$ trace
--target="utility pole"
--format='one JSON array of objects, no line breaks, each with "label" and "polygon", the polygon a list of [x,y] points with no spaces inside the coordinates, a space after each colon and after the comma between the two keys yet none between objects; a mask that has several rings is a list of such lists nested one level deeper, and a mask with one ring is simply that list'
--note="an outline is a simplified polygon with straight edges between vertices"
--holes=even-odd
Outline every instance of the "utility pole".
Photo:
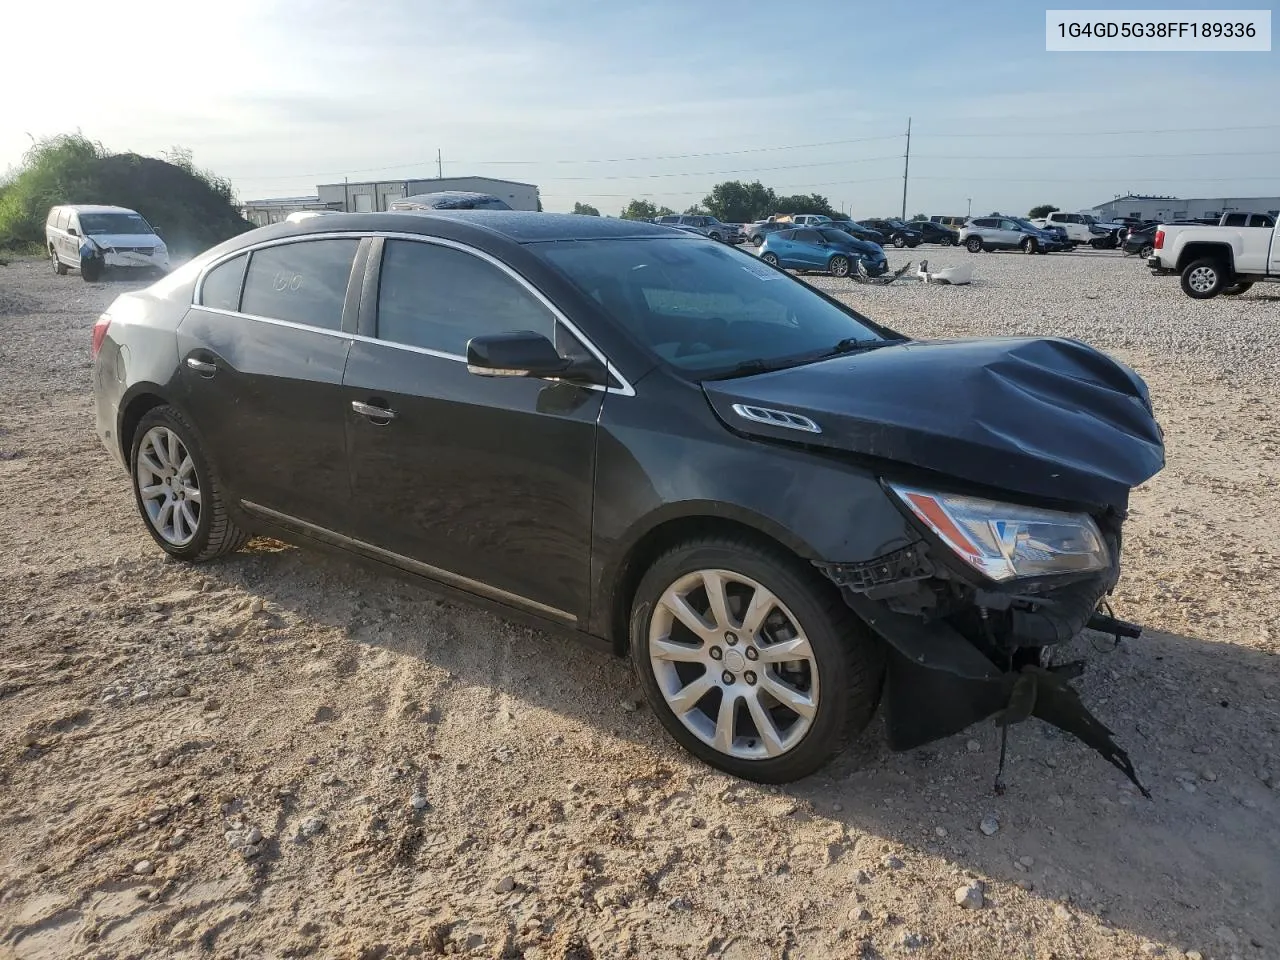
[{"label": "utility pole", "polygon": [[905,221],[906,217],[909,162],[911,130],[911,119],[909,116],[906,134],[906,149],[904,158],[903,193],[901,218]]},{"label": "utility pole", "polygon": [[967,212],[967,218],[971,217],[971,212],[972,198],[967,198],[968,209]]},{"label": "utility pole", "polygon": [[438,147],[437,155],[438,179],[442,179],[442,160],[441,151]]},{"label": "utility pole", "polygon": [[348,177],[344,176],[344,212],[350,212],[350,199]]}]

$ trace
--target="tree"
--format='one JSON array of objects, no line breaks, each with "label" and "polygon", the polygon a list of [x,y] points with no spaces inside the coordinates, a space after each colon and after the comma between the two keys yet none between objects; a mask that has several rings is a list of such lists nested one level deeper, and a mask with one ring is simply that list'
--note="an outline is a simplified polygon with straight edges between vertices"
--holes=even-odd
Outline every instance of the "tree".
[{"label": "tree", "polygon": [[1049,204],[1042,204],[1031,208],[1027,216],[1032,219],[1047,217],[1049,213],[1057,211],[1061,209],[1055,205]]},{"label": "tree", "polygon": [[928,216],[922,213],[918,213],[911,218],[912,222],[921,221],[928,221]]},{"label": "tree", "polygon": [[776,198],[777,209],[781,212],[792,214],[815,214],[828,216],[834,219],[838,217],[838,213],[826,198],[816,194],[805,195],[781,196]]},{"label": "tree", "polygon": [[582,215],[594,216],[599,217],[601,212],[592,205],[575,202],[572,213]]},{"label": "tree", "polygon": [[756,181],[748,184],[740,181],[727,181],[715,185],[702,202],[702,207],[722,221],[733,223],[745,223],[765,218],[777,211],[777,198],[773,190]]},{"label": "tree", "polygon": [[645,200],[631,199],[620,215],[622,219],[637,220],[651,220],[661,216],[673,215],[674,211],[670,208],[665,206],[655,206],[651,201]]},{"label": "tree", "polygon": [[708,214],[708,211],[703,208],[699,205],[695,203],[689,207],[684,211],[684,215],[697,216],[703,216]]}]

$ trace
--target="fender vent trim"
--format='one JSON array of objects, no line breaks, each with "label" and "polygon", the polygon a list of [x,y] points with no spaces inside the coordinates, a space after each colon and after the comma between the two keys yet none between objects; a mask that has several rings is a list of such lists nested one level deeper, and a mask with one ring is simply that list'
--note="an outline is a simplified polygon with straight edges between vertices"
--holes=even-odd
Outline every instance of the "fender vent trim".
[{"label": "fender vent trim", "polygon": [[744,419],[772,426],[796,430],[820,435],[821,429],[815,421],[803,415],[755,405],[737,403],[732,405],[733,412]]}]

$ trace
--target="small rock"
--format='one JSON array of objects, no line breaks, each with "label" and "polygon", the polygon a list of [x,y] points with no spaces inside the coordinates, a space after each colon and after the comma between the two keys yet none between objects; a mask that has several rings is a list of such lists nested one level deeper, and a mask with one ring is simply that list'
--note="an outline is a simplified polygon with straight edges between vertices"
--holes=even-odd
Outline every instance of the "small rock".
[{"label": "small rock", "polygon": [[867,872],[864,870],[860,869],[856,871],[854,878],[854,882],[858,884],[865,884],[870,883],[871,879]]},{"label": "small rock", "polygon": [[635,712],[638,708],[638,702],[633,699],[625,699],[620,702],[621,708],[627,713]]},{"label": "small rock", "polygon": [[940,826],[935,828],[935,834],[940,838],[944,838],[948,836],[948,831],[943,827]]},{"label": "small rock", "polygon": [[1034,866],[1035,860],[1030,856],[1022,856],[1018,861],[1022,866],[1029,869]]},{"label": "small rock", "polygon": [[141,860],[134,864],[133,869],[133,873],[139,875],[149,875],[154,873],[155,867],[152,861],[148,860]]},{"label": "small rock", "polygon": [[326,829],[327,823],[323,818],[316,816],[310,816],[301,821],[298,828],[298,835],[303,838],[310,838],[318,835]]},{"label": "small rock", "polygon": [[967,752],[980,752],[982,748],[980,742],[975,739],[969,739],[966,744]]},{"label": "small rock", "polygon": [[515,887],[515,881],[512,876],[506,875],[501,878],[494,884],[493,889],[495,893],[504,894],[511,892]]},{"label": "small rock", "polygon": [[1022,878],[1017,881],[1017,886],[1023,890],[1029,892],[1034,891],[1034,884],[1030,879]]},{"label": "small rock", "polygon": [[185,830],[179,829],[174,832],[170,839],[169,844],[172,849],[176,849],[184,845],[188,839],[188,835]]},{"label": "small rock", "polygon": [[241,856],[247,861],[256,857],[260,854],[261,850],[260,846],[252,844],[247,844],[240,849]]},{"label": "small rock", "polygon": [[979,828],[982,833],[987,836],[993,836],[999,831],[1000,827],[998,819],[993,815],[986,815],[980,822]]},{"label": "small rock", "polygon": [[238,849],[248,845],[248,835],[246,831],[238,830],[229,830],[224,832],[224,838],[231,849]]},{"label": "small rock", "polygon": [[246,843],[250,845],[256,845],[260,844],[263,838],[263,834],[259,828],[255,827],[249,830],[246,836]]},{"label": "small rock", "polygon": [[841,804],[837,802],[832,804],[832,811],[836,813],[842,812],[844,808]]},{"label": "small rock", "polygon": [[1054,908],[1054,915],[1059,921],[1066,922],[1071,922],[1074,918],[1072,913],[1065,905],[1057,904]]},{"label": "small rock", "polygon": [[911,931],[904,931],[898,939],[899,946],[906,950],[914,950],[924,946],[925,940],[921,934]]},{"label": "small rock", "polygon": [[560,734],[554,734],[548,738],[546,742],[550,746],[558,746],[564,743],[564,737]]},{"label": "small rock", "polygon": [[185,685],[178,685],[173,689],[172,694],[175,698],[184,698],[190,695],[189,687]]},{"label": "small rock", "polygon": [[688,911],[692,909],[692,905],[688,898],[681,896],[672,899],[667,905],[667,910],[675,912],[677,911],[682,912]]},{"label": "small rock", "polygon": [[855,910],[851,910],[849,914],[849,919],[854,922],[863,923],[872,921],[872,914],[866,907],[862,907]]},{"label": "small rock", "polygon": [[203,703],[203,710],[206,712],[214,712],[220,710],[222,706],[221,702],[217,698],[209,697]]},{"label": "small rock", "polygon": [[248,612],[252,615],[256,615],[262,612],[264,608],[263,601],[259,598],[255,598],[250,603],[248,607]]},{"label": "small rock", "polygon": [[1197,792],[1197,788],[1195,784],[1189,781],[1182,781],[1182,786],[1185,791],[1189,793],[1193,793]]},{"label": "small rock", "polygon": [[696,816],[689,816],[687,822],[689,827],[695,829],[700,829],[705,827],[705,821],[702,817]]},{"label": "small rock", "polygon": [[1161,956],[1165,955],[1165,948],[1161,945],[1150,941],[1141,943],[1140,952],[1145,956]]},{"label": "small rock", "polygon": [[976,910],[982,908],[984,904],[984,893],[980,883],[973,881],[956,889],[954,895],[955,903],[963,909]]},{"label": "small rock", "polygon": [[200,793],[194,789],[184,795],[181,802],[185,805],[192,805],[199,801],[200,797]]},{"label": "small rock", "polygon": [[1216,773],[1211,770],[1206,770],[1201,772],[1200,776],[1202,780],[1209,782],[1216,782],[1218,778]]},{"label": "small rock", "polygon": [[1054,794],[1048,797],[1048,801],[1051,806],[1058,807],[1064,807],[1064,800],[1060,795]]},{"label": "small rock", "polygon": [[1186,960],[1204,960],[1202,953],[1197,950],[1188,950],[1185,954]]},{"label": "small rock", "polygon": [[889,855],[883,858],[882,863],[883,866],[889,869],[900,869],[905,866],[904,862],[896,856],[892,855]]},{"label": "small rock", "polygon": [[1192,753],[1199,755],[1206,755],[1211,752],[1211,748],[1205,745],[1196,745],[1192,747]]},{"label": "small rock", "polygon": [[414,810],[420,811],[424,810],[429,806],[429,802],[425,796],[420,793],[416,792],[412,796],[410,802]]}]

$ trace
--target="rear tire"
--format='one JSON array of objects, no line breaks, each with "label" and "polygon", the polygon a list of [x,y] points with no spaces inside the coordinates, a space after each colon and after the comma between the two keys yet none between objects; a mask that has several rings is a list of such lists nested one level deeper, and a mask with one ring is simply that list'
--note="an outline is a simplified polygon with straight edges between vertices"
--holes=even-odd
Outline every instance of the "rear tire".
[{"label": "rear tire", "polygon": [[758,247],[762,245],[764,240],[764,236],[758,234],[751,237],[750,242],[753,246]]},{"label": "rear tire", "polygon": [[96,258],[82,258],[80,271],[83,281],[92,283],[100,280],[104,272],[104,264]]},{"label": "rear tire", "polygon": [[[780,549],[735,535],[693,539],[674,547],[655,561],[637,588],[630,623],[631,658],[640,686],[659,721],[680,744],[705,763],[738,777],[765,783],[786,783],[809,775],[824,765],[869,723],[879,701],[884,671],[884,646],[845,604],[836,588],[809,565]],[[687,597],[687,606],[705,627],[696,635],[662,598]],[[754,632],[743,624],[751,612],[751,601],[767,595],[768,611]],[[726,598],[723,624],[708,601],[711,584],[721,584],[717,594]],[[770,643],[787,643],[795,659],[770,659]],[[721,716],[719,705],[732,696],[735,712]],[[770,691],[777,690],[799,709],[794,710]],[[666,658],[659,646],[682,655]],[[757,715],[770,725],[767,731],[757,725]]]},{"label": "rear tire", "polygon": [[1139,253],[1140,258],[1144,260],[1144,261],[1150,258],[1154,253],[1154,246],[1151,244],[1145,244],[1140,248]]},{"label": "rear tire", "polygon": [[[250,536],[238,527],[228,511],[228,501],[215,470],[200,448],[196,432],[179,411],[172,406],[159,406],[147,412],[140,420],[131,442],[129,464],[136,506],[148,531],[159,546],[173,557],[190,562],[203,562],[238,550]],[[186,504],[181,525],[171,519],[184,508],[176,499]],[[157,453],[157,443],[164,449],[164,456]],[[171,446],[166,441],[170,436],[177,442]],[[194,512],[194,528],[189,522]],[[167,515],[163,509],[166,504],[170,507]],[[191,497],[192,488],[198,496]]]},{"label": "rear tire", "polygon": [[964,245],[969,252],[974,253],[982,252],[983,247],[983,243],[980,237],[974,236],[970,236],[966,240]]},{"label": "rear tire", "polygon": [[1209,299],[1219,295],[1227,285],[1228,270],[1220,260],[1209,258],[1202,258],[1187,265],[1181,273],[1181,285],[1185,294],[1195,299]]},{"label": "rear tire", "polygon": [[761,260],[775,267],[779,265],[778,257],[773,252],[767,252],[761,255]]},{"label": "rear tire", "polygon": [[61,260],[52,246],[49,251],[52,263],[52,267],[56,275],[61,276],[65,276],[68,272],[68,267]]},{"label": "rear tire", "polygon": [[835,277],[842,278],[849,277],[851,265],[849,259],[842,255],[835,255],[830,260],[828,264],[828,270],[831,275]]},{"label": "rear tire", "polygon": [[907,242],[903,236],[896,236],[892,238],[892,242],[895,247],[900,249],[907,246]]}]

